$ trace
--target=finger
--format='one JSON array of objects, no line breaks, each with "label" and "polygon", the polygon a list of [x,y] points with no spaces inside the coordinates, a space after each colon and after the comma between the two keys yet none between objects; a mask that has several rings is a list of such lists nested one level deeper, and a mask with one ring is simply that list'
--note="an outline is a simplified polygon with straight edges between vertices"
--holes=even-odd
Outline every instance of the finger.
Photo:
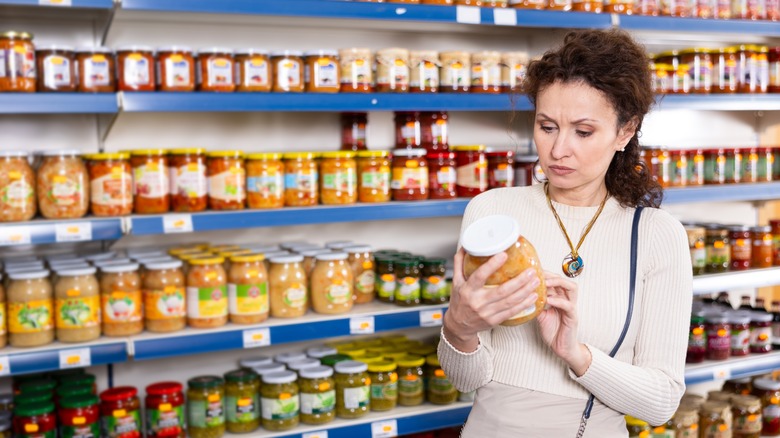
[{"label": "finger", "polygon": [[553,290],[555,295],[562,295],[566,296],[570,300],[576,302],[577,295],[578,289],[578,285],[572,281],[561,277],[556,278],[546,279],[545,285],[549,290]]},{"label": "finger", "polygon": [[456,253],[454,259],[454,265],[453,286],[457,285],[458,287],[464,283],[465,283],[464,272],[463,267],[463,263],[465,255],[465,251],[461,246]]},{"label": "finger", "polygon": [[541,283],[534,269],[533,268],[529,268],[516,277],[507,281],[494,290],[494,291],[486,296],[486,302],[489,303],[497,302],[503,300],[516,293],[523,291],[524,295],[531,293]]},{"label": "finger", "polygon": [[492,257],[475,271],[472,274],[466,281],[474,290],[484,287],[486,280],[506,263],[508,257],[505,252],[500,252]]},{"label": "finger", "polygon": [[574,303],[569,300],[559,296],[547,296],[547,304],[551,307],[559,310],[567,314],[568,316],[573,317],[576,315],[576,308]]},{"label": "finger", "polygon": [[507,307],[508,306],[503,307],[495,314],[493,318],[495,322],[490,321],[492,325],[497,325],[534,306],[538,296],[536,293],[532,293],[519,302]]}]

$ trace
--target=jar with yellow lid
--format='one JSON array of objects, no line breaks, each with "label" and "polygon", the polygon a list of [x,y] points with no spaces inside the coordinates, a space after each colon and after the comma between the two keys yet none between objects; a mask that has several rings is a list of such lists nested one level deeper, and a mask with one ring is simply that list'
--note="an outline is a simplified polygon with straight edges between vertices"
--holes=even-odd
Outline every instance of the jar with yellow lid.
[{"label": "jar with yellow lid", "polygon": [[169,212],[170,207],[169,162],[167,151],[159,149],[130,150],[133,176],[134,211],[138,214],[153,214]]},{"label": "jar with yellow lid", "polygon": [[169,149],[169,179],[172,211],[179,212],[194,212],[206,210],[207,206],[208,183],[207,174],[206,153],[205,149],[198,148]]},{"label": "jar with yellow lid", "polygon": [[263,261],[265,257],[261,254],[245,254],[243,255],[235,255],[230,258],[231,263],[228,273],[228,294],[230,322],[237,324],[255,324],[266,320],[269,315],[268,274]]},{"label": "jar with yellow lid", "polygon": [[625,418],[629,438],[646,438],[650,437],[651,429],[650,425],[646,422],[638,419],[631,416],[626,415]]},{"label": "jar with yellow lid", "polygon": [[382,354],[373,352],[366,351],[364,355],[353,356],[352,359],[353,360],[361,362],[368,364],[384,361],[385,359]]},{"label": "jar with yellow lid", "polygon": [[436,51],[410,51],[410,92],[419,93],[434,93],[438,92],[440,70],[439,53]]},{"label": "jar with yellow lid", "polygon": [[253,250],[242,248],[237,249],[230,249],[226,250],[214,251],[216,255],[224,258],[226,260],[223,264],[226,274],[229,273],[230,267],[232,263],[231,258],[234,256],[253,254]]},{"label": "jar with yellow lid", "polygon": [[409,354],[405,350],[401,350],[393,348],[393,350],[382,353],[382,357],[387,360],[395,362],[407,356]]},{"label": "jar with yellow lid", "polygon": [[374,300],[375,295],[376,277],[374,266],[374,262],[373,249],[369,246],[352,246],[344,249],[348,256],[348,262],[351,268],[354,282],[353,292],[353,299],[355,304],[361,304],[368,303]]},{"label": "jar with yellow lid", "polygon": [[228,300],[226,274],[223,267],[224,258],[217,256],[197,258],[189,260],[190,267],[187,273],[187,321],[189,326],[196,328],[213,328],[225,325],[228,320]]},{"label": "jar with yellow lid", "polygon": [[349,312],[353,306],[353,277],[352,270],[347,261],[348,257],[347,253],[325,253],[316,256],[317,262],[311,276],[310,286],[312,307],[315,312],[325,314],[338,314]]},{"label": "jar with yellow lid", "polygon": [[189,252],[181,254],[176,258],[180,259],[183,263],[183,267],[182,268],[185,275],[188,273],[191,266],[190,263],[191,260],[214,257],[216,255],[210,252],[200,251],[194,252]]},{"label": "jar with yellow lid", "polygon": [[316,50],[304,53],[304,79],[306,92],[329,93],[338,93],[340,90],[340,67],[337,50]]},{"label": "jar with yellow lid", "polygon": [[321,203],[325,205],[333,205],[354,204],[357,200],[358,196],[357,191],[357,165],[355,159],[356,153],[351,151],[340,151],[336,152],[327,152],[323,153],[320,165],[320,191]]},{"label": "jar with yellow lid", "polygon": [[391,162],[389,151],[357,151],[358,197],[359,202],[369,203],[386,202],[390,201]]},{"label": "jar with yellow lid", "polygon": [[397,364],[398,384],[398,404],[402,406],[416,406],[422,404],[425,398],[424,375],[424,366],[426,361],[425,357],[413,355],[406,355],[395,360]]},{"label": "jar with yellow lid", "polygon": [[336,348],[339,354],[348,355],[346,356],[355,357],[362,356],[366,354],[366,348],[355,344],[349,343],[351,344],[345,344],[337,346]]},{"label": "jar with yellow lid", "polygon": [[284,185],[284,194],[285,206],[291,206],[296,207],[317,205],[319,196],[318,175],[318,167],[316,161],[320,154],[309,152],[299,152],[297,153],[286,153],[283,155],[285,176]]},{"label": "jar with yellow lid", "polygon": [[262,376],[262,385],[260,393],[262,425],[265,429],[272,431],[279,431],[288,430],[298,426],[300,419],[300,406],[299,387],[297,383],[297,373],[290,371],[273,372]]},{"label": "jar with yellow lid", "polygon": [[213,210],[236,210],[243,209],[246,196],[246,185],[244,158],[243,151],[216,151],[208,154],[207,172],[208,180],[209,207]]},{"label": "jar with yellow lid", "polygon": [[307,277],[301,265],[304,256],[296,255],[271,257],[269,274],[270,296],[270,311],[272,317],[281,318],[295,318],[305,315],[309,306],[308,299]]},{"label": "jar with yellow lid", "polygon": [[132,178],[132,171],[129,160],[130,153],[99,153],[85,156],[90,183],[90,210],[94,216],[118,216],[131,214],[133,209]]},{"label": "jar with yellow lid", "polygon": [[318,425],[329,423],[335,419],[336,409],[336,397],[335,382],[333,379],[333,368],[326,366],[318,366],[299,370],[298,382],[300,390],[300,421],[305,424]]},{"label": "jar with yellow lid", "polygon": [[280,208],[284,206],[284,165],[282,161],[282,154],[278,153],[255,153],[246,155],[247,189],[247,200],[248,208],[253,209],[257,209]]},{"label": "jar with yellow lid", "polygon": [[431,403],[444,405],[454,403],[458,398],[458,392],[453,385],[441,367],[439,360],[436,354],[429,354],[426,359],[427,371],[426,369],[427,383],[427,400]]},{"label": "jar with yellow lid", "polygon": [[371,381],[370,392],[370,407],[371,411],[387,411],[395,408],[398,401],[398,375],[396,371],[397,365],[392,361],[383,361],[372,362],[368,364],[369,377]]},{"label": "jar with yellow lid", "polygon": [[468,92],[471,84],[471,57],[468,52],[457,51],[453,52],[442,52],[440,56],[441,67],[440,74],[440,82],[441,80],[440,92]]},{"label": "jar with yellow lid", "polygon": [[374,82],[373,71],[374,57],[370,49],[360,48],[348,48],[339,51],[340,65],[340,92],[349,92],[368,93],[374,91]]},{"label": "jar with yellow lid", "polygon": [[182,269],[183,261],[176,260],[148,263],[144,264],[145,272],[143,278],[142,289],[145,312],[145,325],[147,330],[160,333],[173,332],[183,329],[186,324],[186,302],[185,277]]},{"label": "jar with yellow lid", "polygon": [[342,361],[335,364],[336,406],[336,415],[341,418],[350,419],[360,418],[364,416],[368,413],[370,405],[371,381],[367,373],[368,365],[364,363],[355,361]]},{"label": "jar with yellow lid", "polygon": [[388,92],[403,93],[408,92],[410,75],[409,64],[409,50],[398,48],[390,48],[377,51],[376,57],[377,69],[376,90],[379,92]]},{"label": "jar with yellow lid", "polygon": [[5,65],[2,67],[4,74],[0,79],[0,91],[17,92],[35,92],[37,75],[36,66],[35,48],[32,42],[33,38],[32,34],[25,32],[10,31],[0,34],[0,51],[13,56],[8,56],[5,60]]}]

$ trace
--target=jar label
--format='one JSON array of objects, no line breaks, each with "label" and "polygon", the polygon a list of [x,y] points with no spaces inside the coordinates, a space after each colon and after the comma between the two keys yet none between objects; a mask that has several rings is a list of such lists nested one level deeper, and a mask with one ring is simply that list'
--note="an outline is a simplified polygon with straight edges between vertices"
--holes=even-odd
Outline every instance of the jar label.
[{"label": "jar label", "polygon": [[129,86],[135,88],[135,87],[151,85],[151,66],[146,57],[140,56],[127,56],[124,61],[124,83]]},{"label": "jar label", "polygon": [[83,72],[84,77],[80,78],[84,88],[90,89],[90,88],[106,86],[110,84],[110,67],[109,62],[105,56],[101,55],[95,55],[84,60]]},{"label": "jar label", "polygon": [[228,423],[249,423],[257,421],[260,417],[260,409],[259,398],[257,394],[252,394],[252,397],[237,397],[228,395],[225,399],[227,419]]},{"label": "jar label", "polygon": [[[441,167],[435,174],[436,181],[441,189],[448,191],[449,190],[454,190],[457,179],[457,174],[455,168],[447,166],[448,167]],[[435,182],[431,180],[431,186],[435,186]]]},{"label": "jar label", "polygon": [[769,86],[780,87],[780,61],[775,61],[770,64],[770,68],[769,72],[770,76],[769,82]]},{"label": "jar label", "polygon": [[760,349],[771,347],[772,343],[772,327],[754,327],[750,332],[750,347]]},{"label": "jar label", "polygon": [[307,303],[307,291],[305,286],[300,284],[292,284],[289,288],[284,291],[283,298],[286,305],[290,307],[296,308],[300,308],[304,307]]},{"label": "jar label", "polygon": [[285,174],[285,188],[288,190],[295,190],[310,193],[316,193],[318,188],[318,173],[315,171],[304,170],[296,173],[289,173]]},{"label": "jar label", "polygon": [[35,55],[34,51],[23,45],[17,45],[13,47],[13,51],[9,51],[9,55],[7,58],[8,66],[7,66],[10,77],[36,79],[36,74]]},{"label": "jar label", "polygon": [[120,323],[141,321],[142,317],[142,295],[140,290],[131,292],[117,291],[106,294],[101,294],[104,323]]},{"label": "jar label", "polygon": [[272,399],[263,397],[261,399],[262,413],[262,418],[268,420],[286,420],[297,417],[299,414],[300,406],[298,394],[297,394],[284,399],[278,398]]},{"label": "jar label", "polygon": [[748,352],[750,345],[751,333],[749,329],[745,329],[741,330],[737,329],[731,329],[731,349],[733,353],[734,351],[741,352]]},{"label": "jar label", "polygon": [[493,182],[496,187],[513,187],[514,172],[512,168],[507,164],[499,164],[493,171]]},{"label": "jar label", "polygon": [[280,172],[272,174],[259,176],[251,176],[247,178],[247,191],[251,193],[255,193],[265,198],[281,198],[283,195],[284,185],[283,174]]},{"label": "jar label", "polygon": [[74,298],[56,298],[55,303],[56,312],[55,315],[56,328],[60,329],[68,329],[92,327],[97,326],[100,321],[100,297],[96,294],[95,296]]},{"label": "jar label", "polygon": [[472,65],[471,74],[471,83],[473,86],[488,87],[501,86],[501,68],[499,64],[495,63],[477,63]]},{"label": "jar label", "polygon": [[302,75],[301,64],[296,61],[285,59],[277,61],[276,68],[276,77],[277,85],[280,90],[288,91],[293,88],[299,88],[302,84]]},{"label": "jar label", "polygon": [[695,327],[691,329],[689,334],[688,349],[701,349],[706,348],[707,342],[707,337],[706,333],[704,329],[700,327]]},{"label": "jar label", "polygon": [[161,320],[186,317],[186,305],[185,292],[183,288],[173,286],[169,286],[161,290],[143,290],[145,313],[146,319],[153,320]]},{"label": "jar label", "polygon": [[447,283],[444,277],[440,276],[431,276],[422,278],[422,299],[438,299],[446,296],[447,288]]},{"label": "jar label", "polygon": [[[193,81],[191,74],[191,66],[189,61],[184,59],[180,56],[175,59],[175,55],[166,59],[165,60],[165,71],[164,85],[167,87],[189,87]],[[162,78],[158,77],[159,82]]]},{"label": "jar label", "polygon": [[720,329],[716,330],[707,330],[707,346],[708,350],[713,351],[722,351],[729,350],[731,344],[730,333],[724,329]]},{"label": "jar label", "polygon": [[378,291],[377,292],[379,297],[387,299],[390,299],[394,297],[396,286],[396,279],[395,275],[391,274],[382,274],[379,279]]},{"label": "jar label", "polygon": [[423,381],[419,376],[410,374],[403,377],[399,380],[398,392],[401,397],[417,397],[422,395],[424,388]]},{"label": "jar label", "polygon": [[10,333],[36,333],[53,329],[53,304],[51,300],[37,300],[24,303],[8,302],[8,327]]},{"label": "jar label", "polygon": [[367,189],[374,189],[383,192],[389,191],[390,187],[390,172],[388,168],[381,168],[377,171],[366,171],[361,174],[361,187]]},{"label": "jar label", "polygon": [[770,404],[765,406],[762,412],[763,418],[764,423],[775,421],[780,419],[780,405],[776,404]]},{"label": "jar label", "polygon": [[397,381],[392,381],[388,383],[378,384],[372,382],[370,392],[371,390],[371,400],[397,400],[398,396],[398,385]]},{"label": "jar label", "polygon": [[257,284],[228,284],[229,310],[230,314],[235,315],[258,315],[268,313],[269,309],[268,282],[264,282]]},{"label": "jar label", "polygon": [[66,87],[71,85],[72,78],[71,75],[71,63],[69,59],[58,55],[49,55],[43,59],[43,66],[44,84],[46,88],[53,88]]},{"label": "jar label", "polygon": [[208,181],[206,175],[207,170],[205,164],[196,162],[177,167],[170,167],[169,174],[170,172],[170,193],[175,196],[183,196],[189,198],[200,198],[206,196],[208,192]]},{"label": "jar label", "polygon": [[315,64],[314,86],[318,88],[325,87],[335,87],[339,85],[338,71],[338,67],[335,62],[329,61],[321,62]]},{"label": "jar label", "polygon": [[6,76],[6,67],[5,69],[6,63],[6,51],[4,50],[0,50],[0,66],[4,66],[0,69],[0,78],[5,78]]},{"label": "jar label", "polygon": [[34,195],[34,190],[31,184],[29,184],[25,179],[18,179],[11,182],[0,190],[0,199],[6,207],[16,209],[22,209],[26,207],[29,202],[33,201]]},{"label": "jar label", "polygon": [[344,193],[350,196],[355,193],[357,181],[354,168],[347,168],[342,171],[338,171],[334,173],[322,173],[322,190],[336,190]]},{"label": "jar label", "polygon": [[243,64],[246,77],[242,78],[240,74],[240,69],[237,64],[237,74],[238,82],[247,87],[266,87],[270,86],[269,63],[264,59],[259,57],[246,60]]},{"label": "jar label", "polygon": [[132,175],[128,172],[124,172],[122,168],[118,166],[113,168],[111,172],[107,174],[92,180],[90,184],[90,191],[91,203],[104,206],[116,206],[118,207],[132,205]]},{"label": "jar label", "polygon": [[118,438],[138,438],[142,436],[141,431],[141,418],[138,410],[126,412],[123,416],[106,415],[101,417],[102,436]]},{"label": "jar label", "polygon": [[359,409],[368,408],[370,397],[370,385],[360,386],[362,387],[350,388],[343,388],[343,397],[344,407],[347,409]]},{"label": "jar label", "polygon": [[369,86],[373,84],[373,73],[371,63],[368,59],[356,59],[354,60],[342,63],[341,83],[356,87]]},{"label": "jar label", "polygon": [[376,278],[375,272],[371,269],[367,269],[357,276],[355,283],[356,292],[364,294],[373,294],[375,290]]},{"label": "jar label", "polygon": [[161,198],[165,196],[170,192],[169,185],[169,179],[168,170],[163,166],[155,162],[140,166],[134,168],[133,189],[133,195],[148,198]]},{"label": "jar label", "polygon": [[392,89],[408,87],[409,83],[410,71],[408,66],[404,61],[399,59],[392,62],[388,65],[384,63],[380,63],[377,67],[377,84],[380,85],[388,86]]},{"label": "jar label", "polygon": [[488,189],[488,181],[487,174],[488,168],[487,163],[482,157],[480,160],[466,165],[457,167],[457,186],[484,191]]},{"label": "jar label", "polygon": [[301,414],[310,415],[318,415],[329,414],[335,410],[336,402],[336,393],[334,389],[319,393],[300,393],[300,406]]},{"label": "jar label", "polygon": [[441,79],[441,85],[456,88],[465,88],[471,83],[470,74],[470,69],[460,62],[457,61],[447,64],[443,68],[443,73]]},{"label": "jar label", "polygon": [[214,318],[225,317],[228,313],[227,285],[213,287],[187,287],[187,313],[189,318]]},{"label": "jar label", "polygon": [[714,77],[714,85],[718,88],[722,88],[727,89],[736,87],[739,75],[737,62],[732,61],[728,61],[717,64],[717,71]]},{"label": "jar label", "polygon": [[669,430],[664,426],[660,426],[651,429],[651,434],[648,436],[651,438],[675,438],[675,430]]},{"label": "jar label", "polygon": [[[523,82],[525,78],[527,70],[526,66],[522,64],[516,63],[514,64],[510,64],[502,66],[502,86],[514,89],[518,88]],[[544,2],[529,1],[528,4],[543,4]]]},{"label": "jar label", "polygon": [[705,173],[705,166],[704,157],[701,155],[697,155],[692,159],[688,161],[688,181],[687,179],[689,185],[700,185],[704,184],[706,176]]},{"label": "jar label", "polygon": [[217,174],[208,178],[208,193],[211,198],[229,202],[242,202],[245,198],[245,169],[233,168],[228,171]]},{"label": "jar label", "polygon": [[446,145],[448,142],[448,121],[440,119],[431,125],[431,129],[432,143],[436,145]]},{"label": "jar label", "polygon": [[728,265],[731,261],[730,254],[730,245],[726,244],[722,241],[717,241],[712,245],[707,245],[706,249],[707,265],[714,266]]},{"label": "jar label", "polygon": [[446,395],[451,394],[456,391],[456,390],[450,381],[442,371],[442,377],[437,375],[429,379],[429,385],[428,392],[438,395]]},{"label": "jar label", "polygon": [[333,279],[331,284],[326,287],[326,299],[333,304],[345,304],[352,299],[352,292],[347,282],[341,279]]},{"label": "jar label", "polygon": [[751,252],[752,247],[750,239],[744,239],[740,238],[738,239],[733,239],[731,243],[731,259],[734,261],[747,261],[751,260],[752,250]]},{"label": "jar label", "polygon": [[735,415],[734,418],[733,431],[738,434],[756,434],[762,432],[762,417],[760,413],[746,413],[742,415]]},{"label": "jar label", "polygon": [[401,128],[401,135],[405,144],[409,146],[416,146],[420,145],[421,141],[421,127],[419,123],[415,122],[406,122]]},{"label": "jar label", "polygon": [[6,333],[6,314],[5,312],[6,304],[4,301],[0,301],[0,335],[2,335]]},{"label": "jar label", "polygon": [[420,283],[419,278],[411,277],[398,278],[395,294],[395,301],[412,301],[420,299]]},{"label": "jar label", "polygon": [[52,175],[51,188],[47,195],[54,205],[61,207],[76,205],[80,203],[82,186],[77,180],[64,175]]},{"label": "jar label", "polygon": [[100,423],[97,421],[91,424],[75,425],[62,425],[59,429],[59,438],[98,438],[101,436],[100,431]]},{"label": "jar label", "polygon": [[185,424],[184,411],[184,406],[180,405],[164,411],[160,409],[154,409],[147,407],[146,414],[146,420],[147,432],[153,432],[149,434],[158,437],[175,437],[181,435],[184,429]]},{"label": "jar label", "polygon": [[217,427],[223,425],[225,421],[225,415],[222,399],[212,402],[205,400],[194,400],[190,399],[188,402],[188,426],[195,428],[208,428]]},{"label": "jar label", "polygon": [[206,83],[207,87],[224,86],[229,86],[233,85],[233,63],[231,59],[217,57],[207,60],[207,74]]},{"label": "jar label", "polygon": [[433,63],[426,61],[421,61],[418,67],[412,69],[410,79],[410,87],[425,89],[437,88],[439,84],[439,68]]},{"label": "jar label", "polygon": [[394,167],[392,171],[392,175],[391,188],[395,190],[410,189],[425,189],[429,186],[428,181],[428,170],[424,167],[413,168],[403,167],[404,168]]}]

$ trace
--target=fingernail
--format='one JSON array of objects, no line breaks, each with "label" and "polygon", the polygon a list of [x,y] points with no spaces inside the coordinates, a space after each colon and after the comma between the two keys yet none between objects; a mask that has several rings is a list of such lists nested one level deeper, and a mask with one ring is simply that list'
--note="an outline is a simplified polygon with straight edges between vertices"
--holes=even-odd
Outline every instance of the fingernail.
[{"label": "fingernail", "polygon": [[534,293],[535,294],[531,294],[530,297],[533,301],[536,301],[538,298],[538,294]]},{"label": "fingernail", "polygon": [[538,287],[540,284],[540,282],[538,278],[535,278],[531,283],[532,287]]},{"label": "fingernail", "polygon": [[536,271],[532,268],[530,268],[525,271],[525,273],[526,277],[530,278],[536,275]]}]

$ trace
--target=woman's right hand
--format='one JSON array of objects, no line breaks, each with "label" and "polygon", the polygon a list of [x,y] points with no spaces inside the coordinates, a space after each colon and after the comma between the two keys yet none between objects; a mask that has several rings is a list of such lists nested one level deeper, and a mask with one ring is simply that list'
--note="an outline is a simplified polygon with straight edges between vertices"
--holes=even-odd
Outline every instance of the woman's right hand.
[{"label": "woman's right hand", "polygon": [[479,344],[478,333],[492,328],[533,305],[538,297],[534,290],[539,286],[540,281],[533,268],[529,268],[518,276],[496,287],[486,287],[485,283],[490,276],[503,266],[507,259],[506,253],[502,252],[494,256],[479,268],[466,280],[463,267],[466,252],[461,248],[454,258],[454,274],[452,291],[449,308],[444,316],[443,327],[445,336],[452,346],[465,353],[476,351]]}]

